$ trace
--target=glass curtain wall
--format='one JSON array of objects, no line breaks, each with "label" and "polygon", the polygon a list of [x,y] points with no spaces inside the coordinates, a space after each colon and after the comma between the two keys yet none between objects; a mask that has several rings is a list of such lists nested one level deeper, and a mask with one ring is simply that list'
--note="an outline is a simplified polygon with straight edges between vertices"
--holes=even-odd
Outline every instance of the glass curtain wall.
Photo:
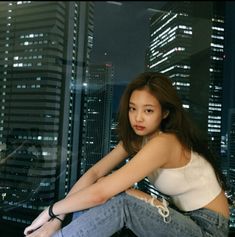
[{"label": "glass curtain wall", "polygon": [[[21,236],[23,230],[45,207],[66,196],[69,190],[79,177],[103,157],[106,153],[114,148],[118,141],[116,132],[118,107],[120,98],[126,85],[139,73],[146,71],[156,71],[164,73],[169,77],[176,88],[182,100],[184,109],[190,114],[207,138],[208,145],[217,156],[220,167],[227,180],[228,186],[226,193],[230,201],[230,231],[232,236],[235,229],[235,118],[235,45],[235,27],[234,2],[198,1],[71,1],[67,2],[55,1],[9,1],[0,3],[0,220],[0,236]],[[136,184],[136,188],[155,195],[162,195],[145,179]],[[114,236],[135,236],[129,231],[124,229]]]}]

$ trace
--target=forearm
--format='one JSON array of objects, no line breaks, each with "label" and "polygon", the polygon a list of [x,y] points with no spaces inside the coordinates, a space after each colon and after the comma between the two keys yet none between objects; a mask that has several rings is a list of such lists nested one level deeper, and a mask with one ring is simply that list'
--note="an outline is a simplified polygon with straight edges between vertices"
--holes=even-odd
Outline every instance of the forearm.
[{"label": "forearm", "polygon": [[[91,169],[92,170],[88,170],[74,185],[69,192],[65,198],[66,199],[71,195],[78,192],[87,187],[91,185],[96,182],[98,178],[95,172]],[[64,220],[65,216],[66,213],[58,216],[61,220]]]},{"label": "forearm", "polygon": [[[78,210],[85,209],[85,207],[92,205],[94,205],[95,202],[90,199],[85,191],[85,195],[84,197],[91,201],[82,200],[81,195],[78,195],[78,193],[95,183],[97,179],[97,176],[95,172],[91,170],[87,172],[78,180],[65,198],[58,202],[54,204],[52,210],[53,214],[52,217],[49,212],[49,207],[47,208],[42,212],[40,214],[32,223],[32,224],[25,229],[24,233],[27,235],[31,232],[35,232],[36,230],[43,233],[48,230],[54,230],[60,228],[61,224],[64,219],[66,214]],[[57,209],[58,203],[61,210],[57,211]],[[55,214],[54,218],[53,217]]]},{"label": "forearm", "polygon": [[[59,219],[63,220],[66,214],[81,210],[101,204],[102,199],[96,198],[101,196],[97,194],[99,194],[100,186],[97,182],[93,185],[91,185],[86,188],[83,188],[79,191],[75,191],[69,195],[65,198],[55,203],[49,211],[49,207],[44,210],[32,223],[32,224],[25,229],[24,233],[28,236],[31,232],[36,233],[36,232],[41,233],[47,232],[49,229],[53,232],[58,229],[59,229],[62,223]],[[47,235],[39,235],[42,236],[49,236]]]},{"label": "forearm", "polygon": [[67,196],[71,196],[70,195],[90,186],[96,182],[97,180],[111,172],[113,169],[115,167],[121,162],[128,156],[128,154],[123,147],[122,142],[119,142],[117,146],[105,156],[84,174],[74,185],[70,191]]},{"label": "forearm", "polygon": [[70,195],[79,191],[91,185],[96,182],[99,177],[97,175],[93,169],[91,169],[87,171],[73,186],[69,192],[66,197],[70,196]]},{"label": "forearm", "polygon": [[53,211],[55,215],[59,215],[62,216],[73,212],[82,210],[90,208],[101,204],[105,202],[106,200],[101,197],[97,188],[94,188],[94,184],[77,192],[69,195],[65,198],[55,203],[53,207]]},{"label": "forearm", "polygon": [[[62,210],[57,213],[61,214],[72,213],[70,212],[81,210],[100,204],[104,201],[100,194],[101,190],[106,190],[108,185],[101,187],[97,188],[97,181],[108,174],[118,164],[128,155],[124,149],[121,142],[120,142],[115,149],[114,149],[98,162],[83,175],[74,185],[70,191],[64,199],[58,203],[63,203],[65,209],[68,207],[67,211]],[[106,194],[104,198],[108,198]],[[100,196],[101,198],[102,200],[100,200]]]}]

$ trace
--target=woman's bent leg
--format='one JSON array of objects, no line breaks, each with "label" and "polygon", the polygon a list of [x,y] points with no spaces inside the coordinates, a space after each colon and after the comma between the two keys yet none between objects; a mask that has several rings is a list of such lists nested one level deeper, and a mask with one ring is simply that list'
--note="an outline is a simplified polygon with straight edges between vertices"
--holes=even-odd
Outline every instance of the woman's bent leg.
[{"label": "woman's bent leg", "polygon": [[70,224],[66,226],[55,234],[54,233],[53,237],[109,237],[116,232],[121,229],[124,225],[125,220],[124,205],[124,198],[123,198],[125,194],[121,194],[116,196],[108,201],[104,204],[90,209],[86,211],[81,215],[73,220]]},{"label": "woman's bent leg", "polygon": [[127,195],[125,205],[126,220],[126,224],[127,228],[131,229],[138,237],[160,237],[158,236],[167,237],[227,237],[228,223],[226,219],[211,211],[206,211],[203,209],[198,209],[200,210],[190,212],[186,214],[182,214],[174,209],[168,207],[166,212],[162,211],[163,209],[146,202],[133,196]]},{"label": "woman's bent leg", "polygon": [[72,221],[78,218],[82,215],[90,209],[88,209],[86,210],[78,211],[73,213],[72,217]]},{"label": "woman's bent leg", "polygon": [[[221,230],[221,226],[213,227],[214,223],[211,225],[214,232],[208,233],[206,228],[202,227],[202,224],[199,225],[189,217],[171,208],[168,208],[169,216],[165,216],[161,209],[135,197],[129,195],[124,193],[118,195],[101,205],[90,209],[54,235],[52,237],[110,237],[124,226],[125,226],[131,230],[139,237],[154,237],[158,236],[171,237],[188,237],[217,236],[225,236]],[[207,219],[204,224],[208,224]]]}]

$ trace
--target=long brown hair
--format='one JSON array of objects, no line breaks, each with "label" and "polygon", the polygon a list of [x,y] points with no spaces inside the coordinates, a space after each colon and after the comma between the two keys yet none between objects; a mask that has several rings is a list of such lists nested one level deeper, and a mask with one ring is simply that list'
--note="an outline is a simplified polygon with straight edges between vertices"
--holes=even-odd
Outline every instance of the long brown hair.
[{"label": "long brown hair", "polygon": [[134,90],[138,90],[146,88],[159,102],[163,111],[169,111],[167,118],[163,119],[160,125],[161,131],[169,133],[175,134],[181,143],[181,144],[203,156],[212,166],[214,169],[218,180],[223,188],[225,185],[224,179],[220,170],[218,167],[218,163],[216,159],[212,154],[208,148],[206,139],[201,134],[199,129],[195,127],[189,116],[182,106],[181,100],[177,93],[177,92],[171,81],[163,74],[155,72],[146,72],[140,74],[131,82],[127,86],[122,96],[119,107],[118,116],[118,125],[117,129],[119,138],[123,143],[125,149],[130,155],[134,155],[138,150],[143,138],[135,134],[130,124],[128,115],[129,107],[129,102],[131,95]]}]

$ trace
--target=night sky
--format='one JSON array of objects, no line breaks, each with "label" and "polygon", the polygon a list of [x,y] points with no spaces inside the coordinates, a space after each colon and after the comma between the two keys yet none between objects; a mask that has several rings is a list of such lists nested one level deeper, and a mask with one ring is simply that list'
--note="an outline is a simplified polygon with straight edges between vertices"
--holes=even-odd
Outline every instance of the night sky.
[{"label": "night sky", "polygon": [[144,71],[145,59],[145,54],[149,39],[149,17],[153,15],[153,11],[147,9],[149,8],[160,9],[166,2],[159,1],[155,2],[151,1],[125,1],[119,2],[103,1],[95,2],[94,29],[94,44],[90,62],[99,64],[106,63],[112,63],[114,67],[114,110],[116,110],[120,99],[120,97],[126,84],[130,81],[139,73]]},{"label": "night sky", "polygon": [[124,1],[126,2],[95,2],[95,21],[94,44],[94,48],[92,56],[92,61],[97,63],[108,62],[112,62],[115,68],[115,84],[130,81],[135,75],[144,70],[144,65],[145,51],[147,47],[149,35],[149,17],[154,13],[146,9],[151,8],[159,8],[164,3],[160,2],[143,1],[137,2]]},{"label": "night sky", "polygon": [[[137,74],[144,71],[145,52],[147,48],[149,40],[149,18],[155,13],[151,9],[161,9],[162,7],[167,1],[123,1],[119,2],[109,1],[95,1],[94,30],[94,46],[92,51],[91,60],[92,63],[102,64],[108,62],[114,64],[114,109],[116,109],[121,94],[125,85]],[[234,12],[235,8],[235,1],[230,2],[226,1],[226,6],[225,25],[226,29],[225,42],[225,54],[224,81],[223,114],[223,131],[227,130],[227,119],[228,109],[235,106],[235,70],[234,72],[235,64],[235,16]]]}]

